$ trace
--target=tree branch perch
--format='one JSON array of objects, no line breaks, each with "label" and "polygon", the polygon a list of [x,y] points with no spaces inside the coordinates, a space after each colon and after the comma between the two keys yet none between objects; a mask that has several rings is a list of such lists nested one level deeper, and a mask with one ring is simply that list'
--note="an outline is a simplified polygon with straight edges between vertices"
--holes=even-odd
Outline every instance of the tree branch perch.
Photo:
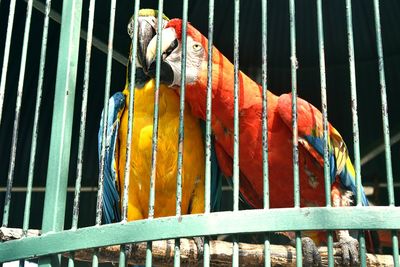
[{"label": "tree branch perch", "polygon": [[[210,240],[210,264],[213,266],[230,266],[232,262],[232,243],[230,242],[215,240]],[[239,258],[240,266],[263,266],[264,260],[263,249],[264,251],[264,245],[255,244],[239,243]],[[152,249],[153,257],[153,264],[157,266],[169,266],[173,265],[174,253],[174,240],[162,240],[158,241],[154,241]],[[291,246],[270,245],[272,266],[295,266],[296,262],[296,255],[295,248]],[[189,265],[198,265],[203,259],[198,259],[197,248],[194,240],[182,238],[180,247],[181,249],[181,262],[184,266]],[[128,265],[144,265],[146,256],[146,243],[142,242],[132,246],[127,246],[126,250]],[[115,263],[119,261],[120,246],[111,246],[100,248],[97,253],[99,262],[110,262]],[[393,257],[390,255],[380,255],[367,253],[367,266],[393,266]],[[22,238],[23,234],[21,229],[1,227],[0,230],[0,238],[2,242]],[[84,261],[91,262],[95,249],[86,249],[74,252],[74,258],[79,261]],[[334,248],[334,254],[335,266],[342,266],[342,253],[340,249]],[[327,266],[327,262],[328,256],[326,247],[320,247],[319,251],[321,255],[323,266]],[[28,236],[39,236],[39,230],[28,230]],[[65,253],[64,256],[69,257],[70,253]]]}]

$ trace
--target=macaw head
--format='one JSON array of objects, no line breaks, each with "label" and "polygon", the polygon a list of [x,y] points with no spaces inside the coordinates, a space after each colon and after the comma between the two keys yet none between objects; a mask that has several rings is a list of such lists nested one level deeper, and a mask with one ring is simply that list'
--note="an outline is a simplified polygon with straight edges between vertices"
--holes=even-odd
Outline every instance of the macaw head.
[{"label": "macaw head", "polygon": [[[136,72],[136,86],[141,87],[148,78],[144,73],[144,72],[148,67],[145,60],[147,48],[149,43],[157,33],[158,17],[158,11],[151,9],[140,9],[139,12],[137,22],[138,23],[137,27],[138,31],[136,61],[135,60]],[[129,35],[131,39],[134,37],[134,16],[132,16],[128,24],[127,29]],[[163,14],[162,17],[162,27],[164,28],[169,21],[168,17]],[[132,47],[131,45],[129,59],[131,59],[132,53]],[[130,65],[128,71],[128,79],[130,79]]]},{"label": "macaw head", "polygon": [[[181,83],[181,65],[182,43],[182,19],[172,19],[167,24],[160,34],[161,34],[162,41],[161,50],[162,58],[160,74],[160,81],[172,87],[179,87]],[[196,29],[192,25],[188,24],[187,26],[186,73],[186,83],[189,84],[194,83],[198,80],[200,72],[204,70],[207,66],[207,46],[208,42],[206,38]],[[154,77],[155,73],[156,45],[156,35],[148,44],[146,55],[146,64],[148,67],[148,75]]]}]

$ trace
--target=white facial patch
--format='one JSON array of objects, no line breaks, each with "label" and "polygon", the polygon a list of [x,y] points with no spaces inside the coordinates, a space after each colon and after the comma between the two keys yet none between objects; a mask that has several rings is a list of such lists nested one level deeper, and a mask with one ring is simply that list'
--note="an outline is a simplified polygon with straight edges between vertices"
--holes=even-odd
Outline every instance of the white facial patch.
[{"label": "white facial patch", "polygon": [[[188,35],[187,42],[186,65],[186,83],[191,84],[189,83],[194,83],[197,79],[201,64],[203,60],[204,54],[204,48],[199,43],[195,41]],[[174,77],[173,82],[170,86],[181,86],[181,78],[182,74],[181,71],[181,67],[182,57],[181,59],[182,51],[182,44],[183,43],[179,42],[178,46],[166,59],[165,57],[165,62],[170,65],[174,73]]]}]

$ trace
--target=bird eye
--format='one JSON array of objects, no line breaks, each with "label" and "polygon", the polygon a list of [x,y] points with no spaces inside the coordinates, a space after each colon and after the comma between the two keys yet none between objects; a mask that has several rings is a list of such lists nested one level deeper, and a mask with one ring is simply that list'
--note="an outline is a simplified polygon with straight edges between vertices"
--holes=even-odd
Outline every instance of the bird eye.
[{"label": "bird eye", "polygon": [[200,51],[202,48],[200,44],[199,43],[195,43],[194,45],[193,43],[193,50],[196,51]]}]

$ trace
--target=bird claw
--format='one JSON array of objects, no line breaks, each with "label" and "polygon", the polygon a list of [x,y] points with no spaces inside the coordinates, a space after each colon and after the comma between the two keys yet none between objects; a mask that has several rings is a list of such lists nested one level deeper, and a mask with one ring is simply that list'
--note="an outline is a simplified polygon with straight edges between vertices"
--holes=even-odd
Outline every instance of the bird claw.
[{"label": "bird claw", "polygon": [[139,245],[135,243],[131,243],[129,244],[125,244],[124,248],[125,250],[126,255],[132,255],[137,251],[139,246],[137,246]]},{"label": "bird claw", "polygon": [[311,238],[307,237],[303,237],[301,238],[302,242],[303,260],[303,265],[306,266],[322,266],[321,257],[318,251],[318,249],[314,242]]},{"label": "bird claw", "polygon": [[[317,247],[312,239],[308,237],[303,237],[301,238],[302,244],[303,264],[303,266],[322,266],[321,256],[320,255]],[[295,239],[291,239],[290,244],[295,247]]]},{"label": "bird claw", "polygon": [[194,242],[196,243],[197,251],[197,258],[200,262],[203,258],[204,254],[204,237],[193,237]]},{"label": "bird claw", "polygon": [[334,243],[334,246],[337,247],[341,248],[342,252],[342,265],[346,266],[350,266],[359,265],[359,253],[358,249],[359,245],[358,240],[351,237],[348,237],[348,238],[340,240],[339,242]]}]

